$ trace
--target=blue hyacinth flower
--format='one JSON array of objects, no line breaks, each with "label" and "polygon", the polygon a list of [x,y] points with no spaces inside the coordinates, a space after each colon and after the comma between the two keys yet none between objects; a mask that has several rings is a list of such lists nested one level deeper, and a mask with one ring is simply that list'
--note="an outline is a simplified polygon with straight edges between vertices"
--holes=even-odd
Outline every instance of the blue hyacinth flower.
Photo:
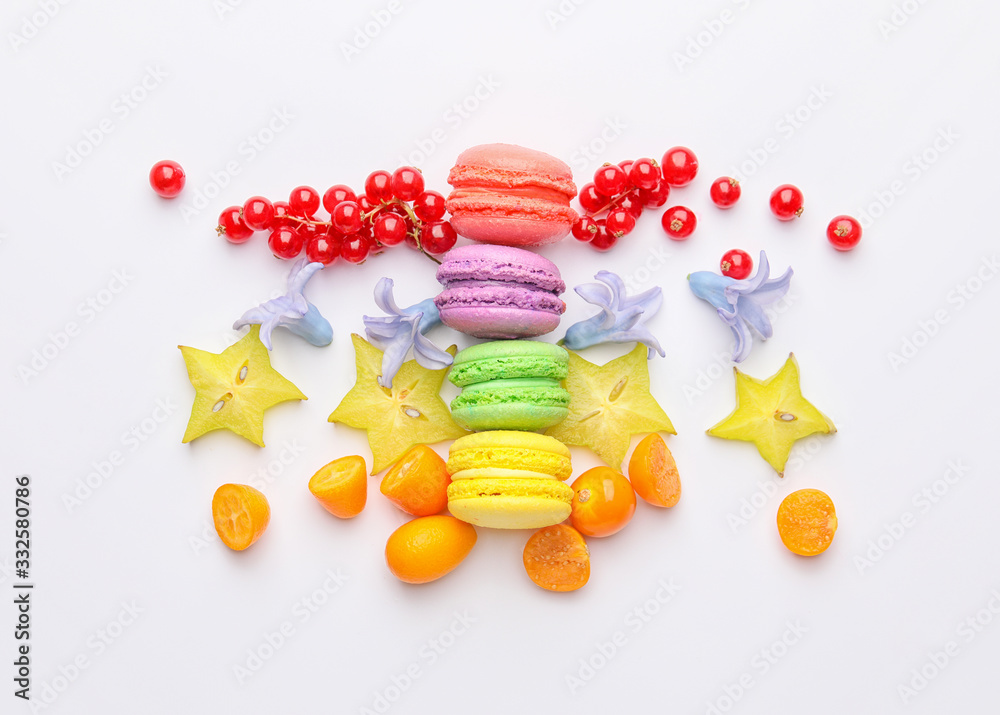
[{"label": "blue hyacinth flower", "polygon": [[770,305],[781,299],[787,294],[793,272],[790,266],[780,278],[771,279],[769,265],[765,252],[761,250],[757,272],[750,279],[738,280],[706,271],[697,272],[688,276],[690,288],[695,295],[716,307],[719,316],[731,329],[735,338],[735,344],[732,358],[734,362],[742,362],[749,355],[753,342],[751,328],[765,340],[773,335],[773,329],[765,310]]},{"label": "blue hyacinth flower", "polygon": [[363,316],[367,337],[370,343],[383,352],[382,372],[378,379],[379,385],[388,389],[392,387],[392,382],[412,347],[416,361],[423,367],[430,370],[444,369],[452,364],[453,359],[450,354],[439,349],[424,334],[441,322],[439,312],[432,299],[427,299],[405,309],[400,309],[395,302],[392,294],[394,283],[392,279],[382,277],[377,284],[374,293],[375,302],[388,317],[375,317]]},{"label": "blue hyacinth flower", "polygon": [[576,350],[607,342],[640,342],[647,346],[650,360],[656,352],[662,357],[665,353],[657,340],[644,324],[658,311],[662,303],[662,292],[660,287],[655,287],[634,296],[628,296],[624,282],[617,274],[609,271],[599,271],[594,277],[602,283],[590,283],[577,286],[573,289],[588,302],[601,308],[601,312],[588,319],[576,323],[568,329],[562,343],[565,347]]},{"label": "blue hyacinth flower", "polygon": [[260,340],[271,351],[271,334],[274,328],[281,326],[316,346],[326,346],[332,342],[333,335],[332,326],[319,312],[317,308],[305,299],[303,292],[305,286],[313,275],[325,266],[320,262],[309,263],[307,258],[301,258],[292,266],[287,281],[287,294],[270,300],[245,312],[243,316],[234,323],[233,328],[238,329],[251,324],[261,325]]}]

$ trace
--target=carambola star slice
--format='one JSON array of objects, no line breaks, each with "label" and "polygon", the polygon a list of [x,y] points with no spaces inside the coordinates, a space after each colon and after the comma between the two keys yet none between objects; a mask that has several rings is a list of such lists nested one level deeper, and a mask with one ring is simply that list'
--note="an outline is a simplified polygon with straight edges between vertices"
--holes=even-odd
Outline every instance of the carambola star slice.
[{"label": "carambola star slice", "polygon": [[647,348],[640,342],[632,351],[601,366],[589,362],[573,351],[569,351],[569,371],[564,385],[570,394],[569,415],[560,423],[548,429],[545,433],[568,445],[585,446],[591,449],[612,468],[620,471],[632,434],[656,432],[676,433],[670,420],[649,391]]},{"label": "carambola star slice", "polygon": [[735,369],[737,400],[736,409],[726,418],[708,430],[708,434],[725,439],[747,441],[755,444],[761,456],[782,476],[791,449],[796,441],[813,434],[827,434],[837,432],[833,422],[801,395],[798,363],[791,353],[782,368],[774,375],[764,380],[753,378]]},{"label": "carambola star slice", "polygon": [[[431,370],[421,367],[415,359],[404,362],[393,379],[391,388],[382,388],[376,380],[381,373],[383,353],[357,334],[351,334],[356,356],[357,381],[330,416],[328,421],[341,423],[366,431],[373,458],[372,474],[378,473],[396,461],[416,444],[430,444],[463,436],[468,433],[454,422],[448,408],[438,394],[448,369]],[[458,350],[454,345],[446,351],[453,356]]]},{"label": "carambola star slice", "polygon": [[297,387],[271,367],[268,350],[259,339],[260,325],[253,325],[245,336],[219,354],[179,345],[187,367],[189,378],[196,391],[190,419],[182,441],[186,443],[216,429],[228,429],[263,448],[263,413],[269,408],[284,401],[308,399]]}]

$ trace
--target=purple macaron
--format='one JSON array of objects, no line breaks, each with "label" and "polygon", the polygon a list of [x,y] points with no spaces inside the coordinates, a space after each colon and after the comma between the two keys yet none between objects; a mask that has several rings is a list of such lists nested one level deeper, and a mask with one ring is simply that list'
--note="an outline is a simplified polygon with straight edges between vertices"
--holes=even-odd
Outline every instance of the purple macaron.
[{"label": "purple macaron", "polygon": [[534,337],[548,333],[555,329],[566,306],[559,296],[566,288],[556,265],[531,251],[500,245],[473,244],[456,248],[446,254],[437,272],[437,279],[445,288],[433,301],[439,310],[442,322],[449,327],[474,337],[496,339],[513,339]]}]

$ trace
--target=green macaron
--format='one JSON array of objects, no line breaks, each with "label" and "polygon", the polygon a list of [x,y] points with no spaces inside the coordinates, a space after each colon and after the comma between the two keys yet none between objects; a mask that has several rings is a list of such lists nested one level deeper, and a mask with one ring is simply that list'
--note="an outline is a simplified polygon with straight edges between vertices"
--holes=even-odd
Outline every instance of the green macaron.
[{"label": "green macaron", "polygon": [[562,347],[538,341],[507,340],[479,344],[459,352],[449,375],[450,381],[462,388],[462,393],[452,401],[451,408],[454,421],[469,430],[540,430],[555,425],[568,415],[569,393],[559,384],[568,374],[568,353]]}]

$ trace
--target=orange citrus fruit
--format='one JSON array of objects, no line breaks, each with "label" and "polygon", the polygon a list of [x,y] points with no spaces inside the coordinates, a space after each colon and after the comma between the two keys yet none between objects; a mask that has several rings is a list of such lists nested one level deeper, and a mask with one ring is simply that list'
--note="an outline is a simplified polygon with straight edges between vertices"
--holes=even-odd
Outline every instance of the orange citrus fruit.
[{"label": "orange citrus fruit", "polygon": [[449,573],[461,563],[476,543],[477,533],[472,525],[448,515],[436,515],[416,518],[404,524],[391,534],[386,545],[385,556],[388,567],[395,576],[406,583],[418,584],[433,581]]},{"label": "orange citrus fruit", "polygon": [[540,529],[529,538],[523,551],[523,561],[526,572],[534,583],[544,589],[559,592],[575,591],[585,585],[589,579],[590,571],[589,551],[583,537],[576,529],[564,524],[559,524]]},{"label": "orange citrus fruit", "polygon": [[647,502],[657,507],[671,507],[678,503],[681,496],[681,484],[675,460],[659,433],[650,433],[636,447],[629,461],[628,470],[629,479],[636,493]]},{"label": "orange citrus fruit", "polygon": [[356,454],[337,459],[325,465],[312,476],[308,485],[310,491],[328,512],[340,518],[351,518],[358,515],[365,508],[367,496],[367,471],[364,459]]},{"label": "orange citrus fruit", "polygon": [[212,511],[215,528],[222,542],[231,549],[242,552],[258,540],[268,526],[270,515],[269,505],[264,495],[258,490],[246,485],[234,484],[224,484],[217,489],[212,499]]},{"label": "orange citrus fruit", "polygon": [[432,449],[425,445],[417,445],[408,451],[385,475],[380,486],[380,492],[403,511],[415,516],[427,516],[439,513],[447,506],[447,490],[451,480],[444,460]]},{"label": "orange citrus fruit", "polygon": [[586,536],[599,537],[609,536],[619,531],[632,519],[636,506],[635,490],[624,476],[613,469],[601,466],[587,470],[573,482],[572,487],[575,493],[573,498],[570,520],[574,528]]},{"label": "orange citrus fruit", "polygon": [[790,493],[780,504],[777,514],[777,524],[780,537],[785,546],[793,553],[804,556],[813,556],[824,552],[830,545],[834,537],[838,524],[833,502],[828,495],[821,491],[813,489],[803,489]]}]

